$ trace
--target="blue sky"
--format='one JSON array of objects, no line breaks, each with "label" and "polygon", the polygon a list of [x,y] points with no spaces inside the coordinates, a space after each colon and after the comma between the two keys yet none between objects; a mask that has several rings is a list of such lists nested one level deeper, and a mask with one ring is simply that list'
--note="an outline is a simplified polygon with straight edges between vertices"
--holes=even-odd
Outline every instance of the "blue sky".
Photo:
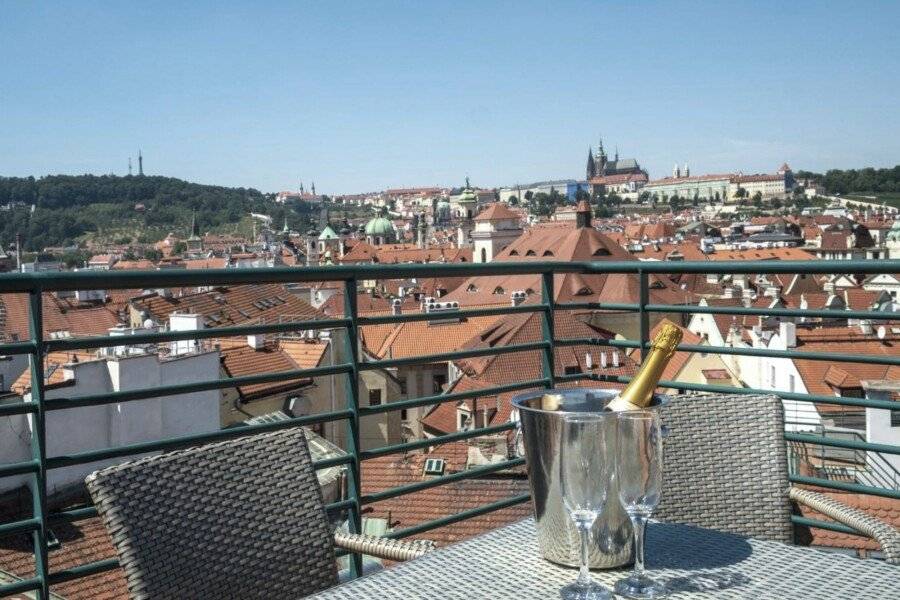
[{"label": "blue sky", "polygon": [[0,175],[127,172],[127,159],[143,148],[146,172],[208,183],[251,186],[267,191],[296,188],[300,179],[324,193],[352,193],[399,186],[460,184],[468,173],[475,185],[491,186],[553,178],[582,177],[587,150],[602,132],[608,148],[638,159],[654,178],[670,172],[674,161],[689,163],[693,172],[771,171],[787,160],[796,170],[892,165],[900,160],[900,2],[479,2],[241,3],[229,2],[0,2]]}]

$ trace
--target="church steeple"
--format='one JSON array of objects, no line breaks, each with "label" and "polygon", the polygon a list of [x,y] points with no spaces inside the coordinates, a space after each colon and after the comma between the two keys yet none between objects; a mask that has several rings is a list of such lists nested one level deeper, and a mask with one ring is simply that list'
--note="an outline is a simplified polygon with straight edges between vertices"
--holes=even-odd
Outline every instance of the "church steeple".
[{"label": "church steeple", "polygon": [[596,166],[593,155],[591,147],[589,146],[588,156],[586,170],[586,179],[590,180],[597,175],[596,170]]},{"label": "church steeple", "polygon": [[311,183],[311,194],[314,195],[316,194],[315,184],[313,180]]}]

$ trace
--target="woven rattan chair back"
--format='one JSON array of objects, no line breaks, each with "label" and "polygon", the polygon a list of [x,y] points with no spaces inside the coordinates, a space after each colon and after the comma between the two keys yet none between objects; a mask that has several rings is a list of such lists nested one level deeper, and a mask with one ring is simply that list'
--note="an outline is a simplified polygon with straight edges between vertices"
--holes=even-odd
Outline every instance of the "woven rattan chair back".
[{"label": "woven rattan chair back", "polygon": [[704,396],[676,396],[662,409],[662,421],[669,431],[664,445],[665,459],[663,497],[654,516],[663,520],[717,529],[756,538],[787,542],[792,542],[787,458],[783,430],[783,407],[776,396],[708,395]]},{"label": "woven rattan chair back", "polygon": [[333,542],[324,511],[321,493],[312,465],[304,433],[300,427],[260,434],[142,459],[97,471],[86,479],[87,487],[113,542],[126,577],[129,593],[135,599],[299,598],[336,584],[336,569]]}]

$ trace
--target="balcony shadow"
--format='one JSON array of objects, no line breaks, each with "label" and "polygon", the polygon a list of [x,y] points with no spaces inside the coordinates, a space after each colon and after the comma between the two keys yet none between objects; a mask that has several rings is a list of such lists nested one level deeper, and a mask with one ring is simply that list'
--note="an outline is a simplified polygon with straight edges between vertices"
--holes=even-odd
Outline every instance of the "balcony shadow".
[{"label": "balcony shadow", "polygon": [[723,568],[740,563],[749,557],[754,550],[746,538],[738,535],[686,525],[667,523],[650,523],[647,528],[646,551],[647,568],[691,570]]}]

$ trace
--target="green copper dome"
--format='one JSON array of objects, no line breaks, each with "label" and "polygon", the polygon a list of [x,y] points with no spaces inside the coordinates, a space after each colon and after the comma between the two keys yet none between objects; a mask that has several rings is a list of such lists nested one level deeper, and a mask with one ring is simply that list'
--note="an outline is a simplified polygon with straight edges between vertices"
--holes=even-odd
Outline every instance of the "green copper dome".
[{"label": "green copper dome", "polygon": [[381,213],[376,217],[370,220],[365,227],[365,233],[368,236],[383,237],[390,237],[394,235],[394,229],[392,223],[385,215],[386,211],[382,209]]},{"label": "green copper dome", "polygon": [[326,224],[325,228],[321,232],[318,237],[318,240],[324,240],[337,239],[338,237],[333,229],[330,224]]}]

